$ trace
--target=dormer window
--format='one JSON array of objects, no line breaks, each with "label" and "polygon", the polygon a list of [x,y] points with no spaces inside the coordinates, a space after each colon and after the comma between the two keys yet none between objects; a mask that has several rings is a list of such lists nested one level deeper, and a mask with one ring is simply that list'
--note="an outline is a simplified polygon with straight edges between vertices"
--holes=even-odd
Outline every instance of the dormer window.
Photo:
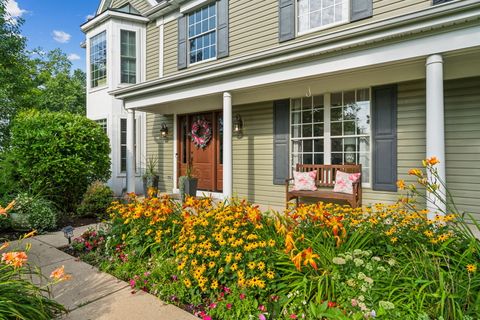
[{"label": "dormer window", "polygon": [[349,0],[298,0],[298,33],[302,33],[323,28],[328,27],[348,21],[349,17]]},{"label": "dormer window", "polygon": [[136,33],[133,31],[121,30],[121,83],[132,84],[136,84],[136,67],[137,63],[136,54]]},{"label": "dormer window", "polygon": [[117,9],[115,10],[117,11],[132,14],[140,14],[140,12],[134,8],[131,4],[127,4]]},{"label": "dormer window", "polygon": [[94,88],[106,85],[107,68],[106,64],[107,62],[106,35],[105,31],[90,39],[90,69],[91,87]]},{"label": "dormer window", "polygon": [[188,15],[188,32],[189,54],[189,60],[190,64],[215,58],[217,54],[216,49],[217,24],[216,22],[216,2],[210,4],[192,12]]}]

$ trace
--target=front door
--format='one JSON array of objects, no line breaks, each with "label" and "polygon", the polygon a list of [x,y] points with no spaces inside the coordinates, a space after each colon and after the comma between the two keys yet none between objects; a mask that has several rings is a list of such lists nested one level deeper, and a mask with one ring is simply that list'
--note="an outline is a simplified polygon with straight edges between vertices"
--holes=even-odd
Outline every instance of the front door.
[{"label": "front door", "polygon": [[[220,155],[222,149],[221,144],[221,126],[222,128],[221,115],[219,112],[210,112],[208,113],[203,113],[178,116],[178,148],[179,152],[177,161],[179,176],[185,175],[190,164],[192,168],[192,175],[198,178],[198,190],[209,191],[222,191],[222,175]],[[209,141],[203,147],[196,144],[193,139],[192,127],[198,120],[202,120],[204,124],[210,128],[212,133]],[[204,137],[202,129],[196,131],[196,136],[202,138]]]}]

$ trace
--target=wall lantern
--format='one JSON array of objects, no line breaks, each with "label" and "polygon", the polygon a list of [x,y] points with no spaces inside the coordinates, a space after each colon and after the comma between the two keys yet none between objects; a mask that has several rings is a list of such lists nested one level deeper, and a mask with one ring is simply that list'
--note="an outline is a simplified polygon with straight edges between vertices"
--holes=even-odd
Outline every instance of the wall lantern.
[{"label": "wall lantern", "polygon": [[233,122],[233,131],[237,136],[238,138],[242,137],[243,123],[243,122],[240,115],[238,114],[237,113]]},{"label": "wall lantern", "polygon": [[71,238],[73,237],[73,233],[74,229],[72,226],[67,226],[62,229],[62,230],[64,234],[64,237],[68,239],[68,243],[71,247]]},{"label": "wall lantern", "polygon": [[166,140],[168,135],[168,128],[166,124],[162,122],[160,130],[161,136],[164,140]]}]

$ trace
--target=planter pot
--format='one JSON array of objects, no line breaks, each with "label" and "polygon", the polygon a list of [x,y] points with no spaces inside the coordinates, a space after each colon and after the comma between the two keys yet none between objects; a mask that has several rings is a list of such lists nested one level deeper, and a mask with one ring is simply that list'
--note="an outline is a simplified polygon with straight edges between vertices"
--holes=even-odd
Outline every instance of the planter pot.
[{"label": "planter pot", "polygon": [[184,191],[186,195],[192,196],[196,196],[197,191],[197,187],[198,179],[196,178],[189,178],[185,179]]},{"label": "planter pot", "polygon": [[159,180],[159,176],[156,175],[154,176],[143,177],[143,183],[144,193],[146,196],[148,189],[148,188],[153,187],[157,189],[158,191]]},{"label": "planter pot", "polygon": [[10,212],[9,214],[11,221],[11,227],[16,231],[28,231],[30,230],[29,215],[21,214],[19,214],[15,212]]}]

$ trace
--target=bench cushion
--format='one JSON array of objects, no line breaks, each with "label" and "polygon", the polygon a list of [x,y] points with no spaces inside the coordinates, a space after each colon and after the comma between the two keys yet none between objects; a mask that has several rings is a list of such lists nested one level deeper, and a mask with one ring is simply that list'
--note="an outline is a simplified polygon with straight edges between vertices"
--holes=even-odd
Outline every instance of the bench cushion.
[{"label": "bench cushion", "polygon": [[360,178],[361,177],[361,173],[348,173],[338,170],[336,173],[335,183],[333,191],[342,193],[353,194],[353,183],[357,182]]},{"label": "bench cushion", "polygon": [[303,172],[299,172],[295,171],[293,172],[294,176],[294,183],[293,190],[299,191],[302,190],[314,191],[317,190],[316,183],[315,185],[316,181],[317,171]]}]

